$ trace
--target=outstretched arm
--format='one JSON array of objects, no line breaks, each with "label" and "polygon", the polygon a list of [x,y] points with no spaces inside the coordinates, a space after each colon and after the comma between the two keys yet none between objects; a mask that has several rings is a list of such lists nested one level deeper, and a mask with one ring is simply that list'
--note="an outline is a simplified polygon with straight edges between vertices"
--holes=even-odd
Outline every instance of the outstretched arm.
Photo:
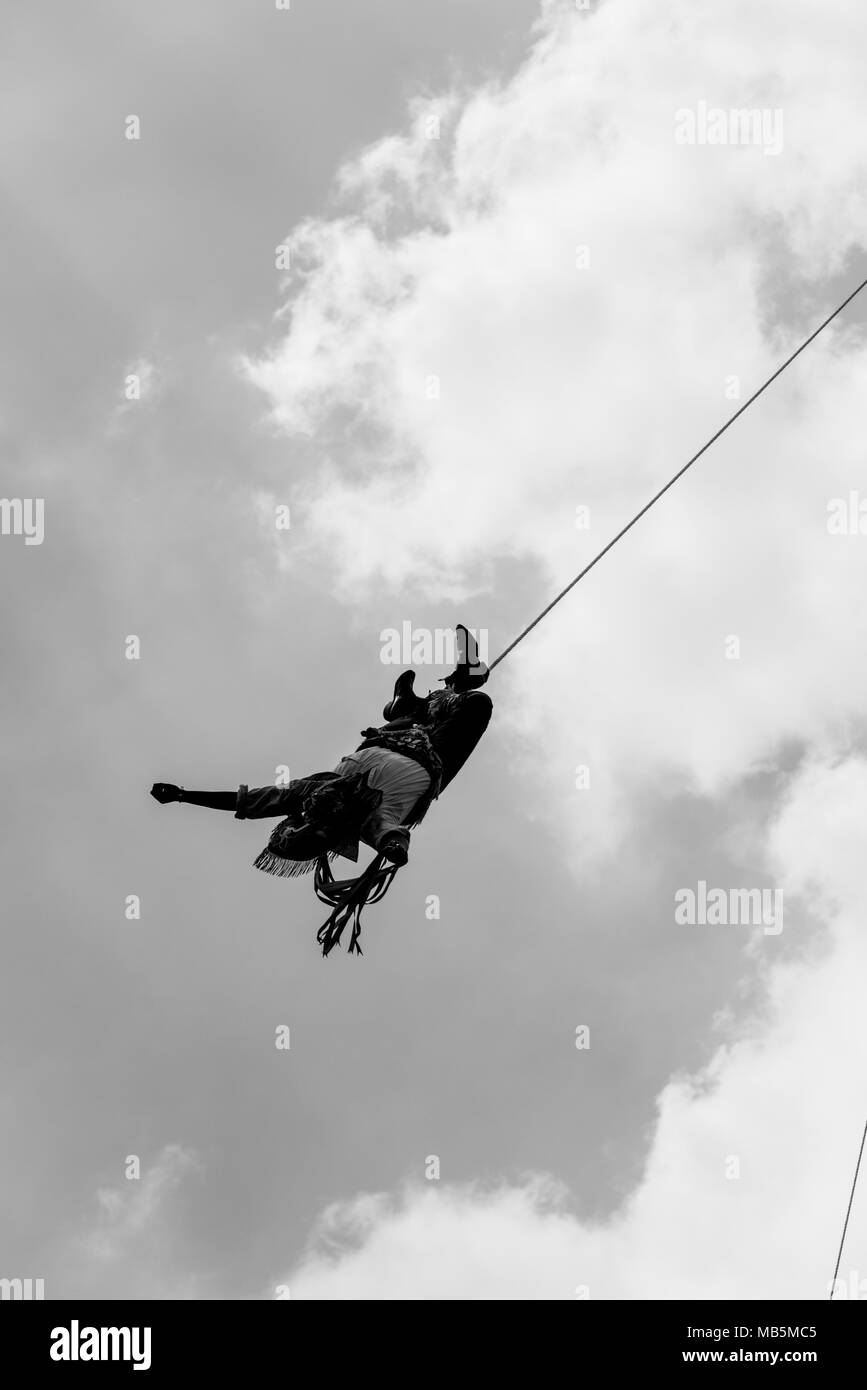
[{"label": "outstretched arm", "polygon": [[181,802],[214,809],[235,812],[237,803],[237,792],[220,792],[190,791],[173,784],[155,783],[150,794],[163,805],[172,802]]}]

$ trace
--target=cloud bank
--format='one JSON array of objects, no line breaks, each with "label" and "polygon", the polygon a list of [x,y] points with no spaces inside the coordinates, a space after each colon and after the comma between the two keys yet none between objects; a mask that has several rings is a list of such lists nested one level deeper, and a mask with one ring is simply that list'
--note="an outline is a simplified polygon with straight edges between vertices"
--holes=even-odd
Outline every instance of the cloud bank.
[{"label": "cloud bank", "polygon": [[[537,1176],[520,1185],[409,1188],[398,1197],[364,1194],[325,1212],[307,1258],[284,1278],[294,1299],[440,1299],[827,1298],[863,1119],[867,1050],[860,1019],[867,946],[863,930],[867,889],[858,867],[867,807],[867,762],[859,759],[834,765],[812,764],[801,771],[770,831],[766,854],[779,883],[827,918],[826,932],[798,959],[768,971],[767,1012],[741,1029],[700,1074],[673,1078],[659,1098],[657,1123],[643,1179],[621,1210],[602,1225],[583,1222],[563,1188]],[[867,1192],[856,1197],[841,1274],[846,1294],[867,1297]]]},{"label": "cloud bank", "polygon": [[[382,595],[470,606],[476,626],[509,601],[510,629],[499,620],[491,648],[501,647],[743,401],[862,276],[867,102],[858,56],[867,41],[867,11],[833,0],[818,32],[807,0],[650,5],[613,0],[588,12],[547,4],[527,63],[510,79],[417,106],[407,135],[384,138],[340,174],[341,213],[296,227],[280,331],[270,350],[244,364],[281,432],[312,443],[319,467],[304,481],[308,556],[329,555],[336,590],[349,605]],[[765,979],[768,1012],[732,1037],[699,1076],[674,1078],[664,1090],[646,1173],[629,1202],[603,1227],[583,1223],[564,1192],[535,1176],[521,1186],[408,1189],[398,1197],[364,1195],[329,1209],[308,1258],[287,1277],[296,1298],[572,1298],[580,1288],[594,1297],[824,1296],[861,1120],[864,1045],[856,1025],[865,960],[860,852],[867,770],[858,756],[867,689],[864,537],[828,530],[829,508],[863,481],[863,388],[867,349],[856,315],[830,329],[497,673],[498,726],[533,815],[547,814],[576,874],[624,873],[630,831],[648,793],[723,798],[756,772],[800,766],[769,826],[757,828],[744,853],[813,911],[814,931],[793,956],[749,952],[744,969]],[[760,142],[683,144],[684,113],[711,108],[774,114],[774,152]],[[573,766],[589,768],[591,793],[575,799]]]},{"label": "cloud bank", "polygon": [[[508,623],[491,624],[497,651],[739,405],[857,278],[867,204],[863,128],[867,99],[857,56],[867,39],[867,12],[835,0],[819,35],[807,0],[720,6],[680,0],[661,9],[632,0],[612,0],[584,14],[567,5],[547,5],[530,57],[512,79],[417,106],[409,131],[366,150],[339,177],[345,212],[294,229],[283,327],[269,351],[244,365],[280,430],[312,439],[318,463],[312,479],[297,478],[307,517],[294,545],[328,558],[336,588],[348,603],[399,592],[410,618],[414,598],[471,605],[477,627],[508,599]],[[582,853],[614,850],[627,829],[637,783],[719,795],[791,743],[834,746],[849,736],[867,698],[866,610],[852,601],[866,574],[863,542],[828,533],[828,505],[863,479],[864,336],[849,320],[830,329],[496,674],[511,684],[498,716],[518,751],[527,735],[540,803],[551,784],[566,786],[572,760],[590,766],[595,794],[569,818]],[[783,112],[782,147],[678,143],[678,112],[709,107]],[[567,730],[540,742],[538,729]]]}]

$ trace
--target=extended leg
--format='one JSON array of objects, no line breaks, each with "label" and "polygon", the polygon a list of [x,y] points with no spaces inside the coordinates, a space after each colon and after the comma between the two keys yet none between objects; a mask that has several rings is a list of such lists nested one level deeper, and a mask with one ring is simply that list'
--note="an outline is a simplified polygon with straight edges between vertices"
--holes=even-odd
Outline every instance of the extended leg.
[{"label": "extended leg", "polygon": [[490,698],[481,690],[474,690],[464,695],[454,712],[439,723],[430,733],[431,741],[442,762],[443,768],[442,790],[446,787],[467,760],[481,738],[489,723],[493,707]]}]

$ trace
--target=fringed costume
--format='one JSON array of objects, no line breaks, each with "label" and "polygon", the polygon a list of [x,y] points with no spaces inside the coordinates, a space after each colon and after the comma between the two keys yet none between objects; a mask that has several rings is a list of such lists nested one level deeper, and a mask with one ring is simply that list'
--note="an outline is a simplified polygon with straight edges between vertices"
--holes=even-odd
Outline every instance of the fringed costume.
[{"label": "fringed costume", "polygon": [[[237,819],[282,818],[254,863],[259,870],[282,877],[294,877],[313,871],[315,894],[332,910],[317,934],[325,957],[339,943],[345,928],[351,923],[349,952],[361,954],[360,933],[363,907],[384,897],[399,867],[407,862],[410,833],[473,751],[490,720],[491,699],[478,688],[487,678],[487,667],[466,655],[467,629],[457,629],[464,634],[464,658],[442,689],[422,698],[413,692],[414,671],[403,672],[396,682],[394,696],[384,710],[385,724],[363,730],[363,742],[332,770],[293,780],[285,786],[240,787],[237,793],[190,792],[170,784],[156,783],[151,792],[160,802],[179,801],[233,811]],[[330,864],[339,856],[357,863],[360,842],[375,850],[374,860],[355,878],[335,880]]]}]

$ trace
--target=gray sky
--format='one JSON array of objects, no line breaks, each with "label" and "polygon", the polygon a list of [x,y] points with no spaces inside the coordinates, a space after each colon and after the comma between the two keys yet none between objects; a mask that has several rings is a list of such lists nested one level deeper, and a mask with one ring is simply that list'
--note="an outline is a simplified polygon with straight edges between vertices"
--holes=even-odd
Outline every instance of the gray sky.
[{"label": "gray sky", "polygon": [[[569,1297],[589,1279],[599,1296],[652,1297],[680,1291],[821,1294],[858,1128],[859,1043],[836,1033],[864,958],[851,930],[862,890],[841,856],[867,798],[863,745],[864,537],[828,537],[826,502],[866,484],[860,414],[864,335],[847,329],[714,455],[491,681],[495,722],[472,761],[426,823],[386,902],[366,914],[364,960],[318,956],[320,909],[309,883],[272,880],[250,868],[269,828],[149,800],[154,779],[222,789],[330,767],[379,713],[398,670],[379,661],[382,629],[484,626],[496,652],[734,407],[722,384],[733,372],[754,387],[864,270],[855,230],[864,200],[863,153],[850,135],[864,99],[847,55],[865,23],[850,0],[816,56],[809,6],[797,3],[786,54],[735,5],[722,49],[713,28],[672,38],[627,0],[585,16],[555,5],[535,51],[530,0],[295,1],[291,8],[210,3],[10,6],[2,20],[0,152],[4,205],[0,424],[6,497],[45,497],[45,543],[1,537],[7,811],[4,841],[3,1103],[8,1133],[0,1195],[0,1275],[45,1278],[48,1296],[267,1298],[285,1280],[297,1297]],[[677,148],[672,112],[704,99],[786,109],[784,152]],[[674,891],[702,880],[726,888],[787,887],[785,931],[675,926]],[[705,1279],[701,1225],[740,1232],[730,1266]],[[784,1259],[792,1212],[810,1206],[830,1152],[838,1181]],[[810,1061],[794,1050],[816,989],[828,1014],[809,1019]],[[436,151],[418,133],[419,109],[443,113]],[[576,282],[575,243],[592,246],[593,279]],[[676,1234],[663,1251],[670,1185],[680,1193]],[[275,270],[275,247],[292,235],[294,277]],[[750,1239],[774,1248],[781,1254],[756,1276]],[[278,534],[270,521],[277,503],[292,504],[292,531]],[[438,413],[423,396],[431,372],[444,383]],[[781,1185],[777,1141],[800,1157]],[[823,66],[837,77],[821,102],[812,79]],[[123,400],[128,373],[143,377],[143,400]],[[723,659],[731,633],[742,638],[744,663]],[[590,502],[591,532],[575,531],[575,507]],[[124,920],[128,894],[141,896],[141,921]],[[141,638],[141,660],[124,659],[127,635]],[[141,140],[123,138],[129,114],[140,116]]]}]

